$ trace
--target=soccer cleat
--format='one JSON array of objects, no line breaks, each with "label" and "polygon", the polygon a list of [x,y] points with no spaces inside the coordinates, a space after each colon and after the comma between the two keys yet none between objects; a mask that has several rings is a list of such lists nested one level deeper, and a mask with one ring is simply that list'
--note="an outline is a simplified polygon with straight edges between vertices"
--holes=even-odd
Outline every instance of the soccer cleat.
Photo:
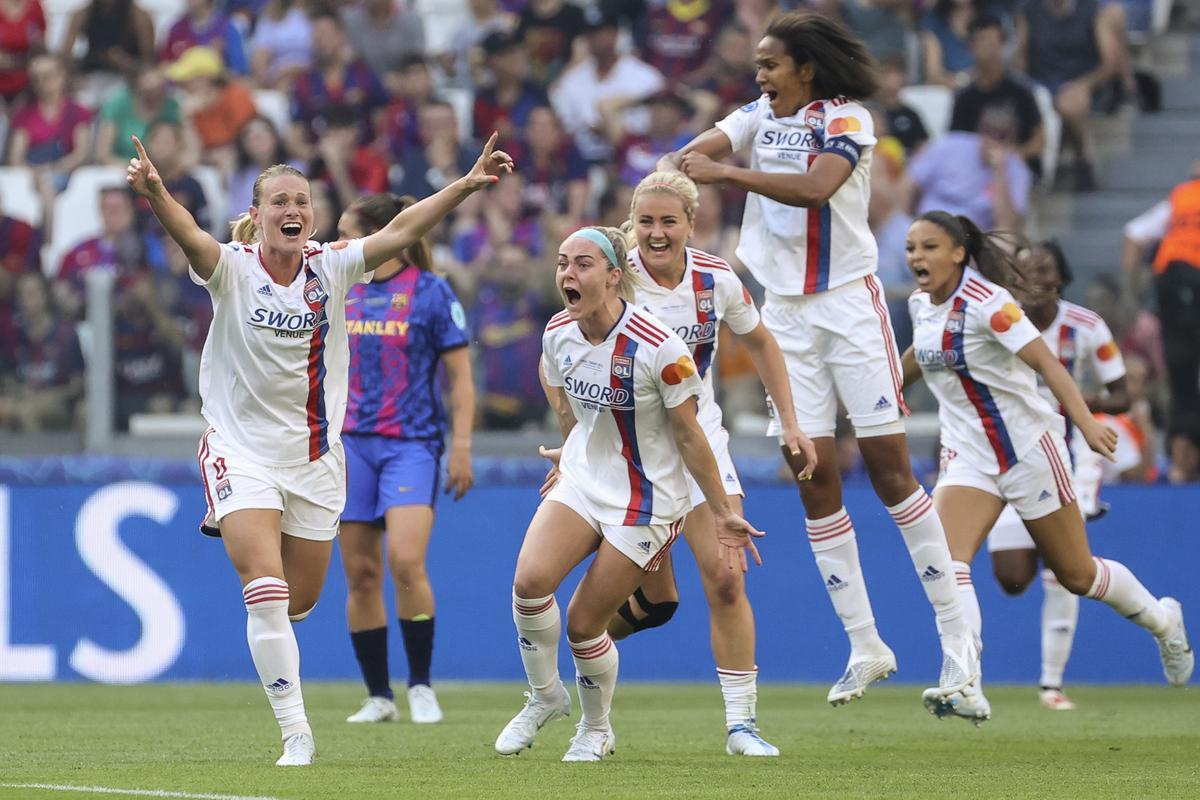
[{"label": "soccer cleat", "polygon": [[1168,615],[1169,625],[1166,634],[1159,639],[1159,647],[1165,677],[1172,686],[1185,686],[1193,673],[1195,662],[1194,652],[1188,641],[1180,602],[1174,598],[1164,597],[1159,602]]},{"label": "soccer cleat", "polygon": [[757,757],[776,757],[780,755],[779,749],[766,741],[761,737],[752,721],[750,724],[742,724],[729,729],[726,748],[727,754]]},{"label": "soccer cleat", "polygon": [[305,733],[296,733],[287,737],[283,742],[284,748],[283,754],[276,762],[276,766],[304,766],[311,765],[316,753],[315,742],[311,734]]},{"label": "soccer cleat", "polygon": [[842,677],[831,688],[827,697],[828,702],[834,706],[843,705],[863,696],[867,687],[874,681],[886,678],[897,671],[897,664],[894,654],[885,645],[883,653],[867,654],[859,654],[851,653],[850,660]]},{"label": "soccer cleat", "polygon": [[991,718],[990,705],[977,682],[948,696],[944,695],[940,687],[925,690],[922,696],[923,703],[929,712],[940,719],[950,716],[956,716],[971,721],[978,727]]},{"label": "soccer cleat", "polygon": [[1039,699],[1042,706],[1048,709],[1058,711],[1070,711],[1076,709],[1076,704],[1068,697],[1064,693],[1061,688],[1042,688],[1039,692]]},{"label": "soccer cleat", "polygon": [[427,685],[420,684],[409,687],[407,693],[411,722],[422,724],[429,724],[441,722],[444,717],[433,689]]},{"label": "soccer cleat", "polygon": [[359,711],[354,713],[345,720],[349,723],[372,723],[398,721],[398,712],[394,703],[391,699],[373,696],[366,699]]},{"label": "soccer cleat", "polygon": [[495,743],[495,750],[502,755],[512,755],[532,746],[536,734],[547,723],[561,717],[569,716],[571,711],[571,695],[560,681],[559,686],[560,693],[558,697],[543,699],[528,692],[524,693],[527,700],[524,707],[502,730]]},{"label": "soccer cleat", "polygon": [[957,692],[961,692],[980,677],[980,654],[981,648],[978,638],[974,633],[967,637],[951,636],[943,636],[943,662],[939,678],[938,689],[943,697],[947,697]]},{"label": "soccer cleat", "polygon": [[570,746],[561,761],[565,762],[596,762],[615,752],[615,735],[610,727],[602,729],[587,727],[581,722],[577,727],[577,734],[571,739]]}]

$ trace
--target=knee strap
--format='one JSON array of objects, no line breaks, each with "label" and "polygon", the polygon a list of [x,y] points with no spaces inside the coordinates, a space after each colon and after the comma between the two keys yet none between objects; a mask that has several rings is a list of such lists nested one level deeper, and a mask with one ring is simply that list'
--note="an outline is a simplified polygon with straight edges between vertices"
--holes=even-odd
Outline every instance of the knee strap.
[{"label": "knee strap", "polygon": [[630,602],[628,598],[618,611],[619,615],[636,631],[665,625],[673,616],[678,606],[678,601],[666,601],[655,603],[648,600],[639,586],[634,593],[634,597],[646,615],[639,619],[634,613]]}]

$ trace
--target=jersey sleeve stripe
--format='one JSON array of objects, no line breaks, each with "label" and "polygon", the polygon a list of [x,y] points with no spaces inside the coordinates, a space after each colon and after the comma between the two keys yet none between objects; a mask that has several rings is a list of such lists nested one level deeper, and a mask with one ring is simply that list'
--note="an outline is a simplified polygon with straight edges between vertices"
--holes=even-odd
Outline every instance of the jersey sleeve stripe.
[{"label": "jersey sleeve stripe", "polygon": [[646,343],[654,347],[660,346],[667,338],[667,333],[649,323],[642,317],[635,315],[629,319],[626,327],[631,333],[636,334],[639,339],[643,339]]},{"label": "jersey sleeve stripe", "polygon": [[975,295],[977,300],[984,300],[991,297],[993,293],[992,289],[972,277],[967,279],[964,287],[964,291],[970,290]]},{"label": "jersey sleeve stripe", "polygon": [[[1001,473],[1007,472],[1017,461],[1015,449],[997,405],[987,386],[975,380],[968,370],[963,341],[963,330],[952,331],[948,328],[943,331],[943,351],[952,351],[955,355],[953,368],[967,397],[979,416],[983,429],[995,456]],[[968,302],[957,296],[954,300],[953,311],[966,315]]]},{"label": "jersey sleeve stripe", "polygon": [[726,260],[700,250],[690,249],[694,265],[699,266],[733,272],[732,268]]}]

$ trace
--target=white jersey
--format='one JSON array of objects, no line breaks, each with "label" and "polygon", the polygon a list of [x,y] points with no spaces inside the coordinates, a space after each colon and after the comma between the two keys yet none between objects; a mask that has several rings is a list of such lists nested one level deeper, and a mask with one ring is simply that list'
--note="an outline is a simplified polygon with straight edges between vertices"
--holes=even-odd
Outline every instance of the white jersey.
[{"label": "white jersey", "polygon": [[913,345],[916,359],[938,403],[942,445],[986,475],[1007,473],[1049,431],[1060,431],[1059,417],[1038,392],[1035,372],[1015,354],[1041,335],[1007,290],[985,279],[978,271],[968,267],[957,290],[946,302],[935,306],[926,292],[916,291],[910,296],[909,307],[914,329]]},{"label": "white jersey", "polygon": [[629,526],[672,524],[692,509],[686,471],[673,437],[666,411],[705,391],[684,342],[657,318],[627,303],[621,317],[603,342],[593,346],[564,310],[550,320],[543,336],[542,366],[548,385],[564,388],[577,422],[565,441],[559,468],[592,505],[591,512],[600,523]]},{"label": "white jersey", "polygon": [[[1123,358],[1108,327],[1101,317],[1085,307],[1060,299],[1055,320],[1042,333],[1043,340],[1068,371],[1078,385],[1082,386],[1089,373],[1100,385],[1106,385],[1124,377],[1126,373]],[[1039,379],[1039,389],[1043,397],[1055,408],[1059,408],[1058,400]],[[1071,427],[1068,419],[1068,433]]]},{"label": "white jersey", "polygon": [[746,289],[725,260],[688,246],[685,250],[685,269],[680,283],[672,290],[659,285],[644,266],[639,249],[635,248],[629,254],[630,261],[643,278],[636,295],[636,303],[645,308],[679,335],[690,350],[705,390],[699,398],[698,422],[711,441],[722,429],[722,412],[715,399],[711,367],[716,357],[719,324],[724,320],[735,334],[743,335],[755,329],[760,321],[759,313]]},{"label": "white jersey", "polygon": [[715,124],[730,139],[734,152],[751,146],[751,169],[768,173],[806,173],[820,153],[835,153],[847,159],[854,169],[825,205],[812,209],[790,206],[751,191],[747,196],[737,255],[763,287],[777,295],[793,296],[823,292],[876,272],[879,250],[867,222],[870,187],[870,165],[875,142],[872,115],[861,105],[844,97],[813,101],[788,118],[774,118],[765,95]]},{"label": "white jersey", "polygon": [[193,281],[206,287],[212,296],[214,315],[201,358],[199,384],[203,415],[230,445],[261,465],[287,468],[319,459],[340,437],[346,407],[349,357],[345,319],[345,297],[353,283],[366,281],[362,239],[325,244],[309,241],[303,250],[301,267],[289,286],[275,284],[261,262],[260,245],[224,244],[213,275],[205,281],[191,271]]}]

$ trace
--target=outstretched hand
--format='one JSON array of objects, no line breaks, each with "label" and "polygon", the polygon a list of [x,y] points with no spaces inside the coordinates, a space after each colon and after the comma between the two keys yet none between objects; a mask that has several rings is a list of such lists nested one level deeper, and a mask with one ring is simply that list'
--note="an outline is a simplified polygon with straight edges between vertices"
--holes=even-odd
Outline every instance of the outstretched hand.
[{"label": "outstretched hand", "polygon": [[155,197],[161,195],[163,191],[163,185],[162,180],[157,170],[149,158],[143,144],[137,136],[130,136],[137,152],[137,157],[130,159],[126,178],[127,182],[134,192],[145,197]]},{"label": "outstretched hand", "polygon": [[470,171],[465,177],[471,190],[476,190],[499,182],[501,175],[511,173],[514,168],[514,162],[510,155],[503,151],[494,149],[499,134],[494,131],[487,141],[479,158]]},{"label": "outstretched hand", "polygon": [[731,513],[715,520],[715,530],[722,555],[729,569],[739,569],[744,573],[748,568],[746,549],[748,548],[756,565],[761,566],[762,560],[753,539],[765,537],[765,532],[758,530],[738,514]]},{"label": "outstretched hand", "polygon": [[549,449],[542,445],[539,445],[539,455],[551,462],[552,466],[548,471],[543,484],[539,490],[540,497],[544,499],[554,487],[557,483],[560,477],[560,464],[562,447]]}]

